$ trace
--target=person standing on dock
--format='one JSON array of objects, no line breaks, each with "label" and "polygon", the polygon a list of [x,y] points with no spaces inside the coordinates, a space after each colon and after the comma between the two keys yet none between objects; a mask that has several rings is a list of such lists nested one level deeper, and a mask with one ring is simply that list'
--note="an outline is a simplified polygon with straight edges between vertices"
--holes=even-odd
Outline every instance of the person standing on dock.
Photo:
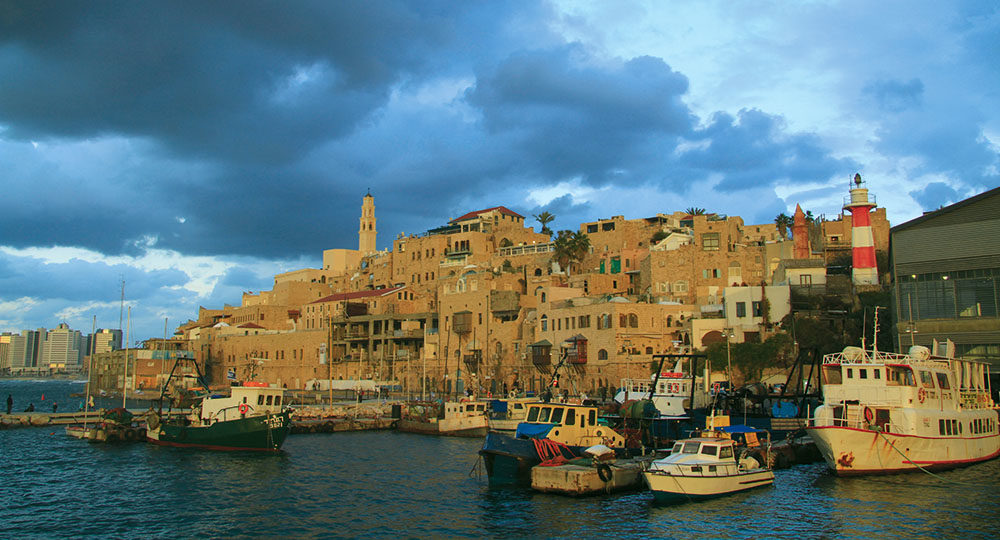
[{"label": "person standing on dock", "polygon": [[57,402],[53,402],[53,413],[56,413],[58,408],[58,404]]},{"label": "person standing on dock", "polygon": [[10,415],[12,410],[13,404],[12,394],[8,394],[8,396],[6,400],[6,406],[7,414]]}]

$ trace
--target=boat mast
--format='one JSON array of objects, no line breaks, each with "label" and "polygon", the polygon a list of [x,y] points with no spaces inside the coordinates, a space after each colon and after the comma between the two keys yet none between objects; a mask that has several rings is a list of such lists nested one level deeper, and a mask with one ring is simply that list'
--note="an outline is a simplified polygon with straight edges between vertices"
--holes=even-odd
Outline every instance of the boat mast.
[{"label": "boat mast", "polygon": [[88,368],[88,376],[85,394],[85,406],[84,429],[86,432],[89,415],[90,388],[93,362],[93,357],[96,347],[96,314],[93,318],[91,339],[90,342],[90,350]]},{"label": "boat mast", "polygon": [[126,328],[126,342],[124,364],[123,385],[122,389],[123,393],[122,408],[126,408],[127,386],[127,380],[129,353],[129,336],[131,324],[131,305],[128,309],[128,322]]}]

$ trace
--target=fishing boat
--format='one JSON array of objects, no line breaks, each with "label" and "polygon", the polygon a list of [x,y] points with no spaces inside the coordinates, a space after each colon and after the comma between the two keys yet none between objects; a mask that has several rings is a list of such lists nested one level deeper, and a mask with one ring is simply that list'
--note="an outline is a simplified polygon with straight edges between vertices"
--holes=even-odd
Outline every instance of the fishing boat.
[{"label": "fishing boat", "polygon": [[988,460],[1000,455],[997,409],[991,397],[988,367],[985,363],[954,358],[954,345],[949,341],[939,344],[935,339],[932,350],[920,345],[911,346],[906,355],[848,346],[841,352],[825,355],[822,366],[823,402],[815,411],[807,429],[831,470],[840,475],[861,475],[949,469]]},{"label": "fishing boat", "polygon": [[614,397],[615,401],[621,404],[631,400],[642,399],[650,399],[663,417],[685,417],[693,409],[707,409],[712,403],[705,377],[696,377],[692,374],[684,374],[680,360],[672,371],[651,375],[648,380],[627,378],[621,380],[621,387]]},{"label": "fishing boat", "polygon": [[[769,438],[764,448],[763,460],[750,456],[747,447],[740,448],[731,436],[732,428],[728,431],[707,431],[700,437],[685,439],[675,442],[668,457],[652,461],[643,476],[656,501],[662,503],[682,502],[712,498],[749,490],[754,488],[772,485],[774,480],[773,471],[767,467],[769,446]],[[766,434],[766,431],[740,426],[740,433],[756,435]]]},{"label": "fishing boat", "polygon": [[523,422],[526,417],[528,408],[528,404],[537,401],[533,398],[510,398],[508,399],[495,399],[490,401],[490,405],[488,413],[488,426],[490,431],[506,432],[510,434],[515,433],[519,423]]},{"label": "fishing boat", "polygon": [[488,427],[487,414],[487,403],[480,401],[460,401],[462,402],[426,403],[414,403],[409,405],[402,417],[397,423],[397,430],[405,432],[436,435],[468,437],[481,437],[486,435]]},{"label": "fishing boat", "polygon": [[284,407],[284,390],[258,381],[249,381],[240,386],[231,386],[229,395],[204,394],[193,404],[190,414],[178,417],[164,416],[162,412],[164,397],[167,393],[178,366],[182,360],[188,360],[194,367],[200,380],[205,381],[192,357],[180,357],[173,367],[161,394],[159,413],[147,414],[147,440],[155,444],[180,447],[192,447],[216,450],[278,451],[282,445],[291,429],[291,409]]},{"label": "fishing boat", "polygon": [[581,456],[584,449],[599,444],[624,451],[626,437],[598,420],[598,409],[594,405],[536,402],[528,405],[525,420],[519,424],[513,435],[502,432],[491,431],[487,434],[479,454],[483,457],[488,475],[492,482],[505,483],[522,483],[530,481],[531,468],[546,460],[561,456],[568,459]]}]

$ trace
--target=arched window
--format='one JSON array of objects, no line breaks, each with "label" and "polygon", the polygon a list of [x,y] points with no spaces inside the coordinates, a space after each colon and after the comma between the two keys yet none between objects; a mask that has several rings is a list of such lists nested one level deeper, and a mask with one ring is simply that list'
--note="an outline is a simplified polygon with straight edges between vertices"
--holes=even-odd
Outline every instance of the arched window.
[{"label": "arched window", "polygon": [[637,315],[633,313],[634,314],[629,314],[628,317],[629,327],[634,328],[638,328],[638,319]]},{"label": "arched window", "polygon": [[543,291],[543,287],[539,286],[534,291],[534,295],[537,296]]},{"label": "arched window", "polygon": [[545,303],[546,301],[546,293],[544,292],[541,293],[541,298],[540,298],[542,303]]},{"label": "arched window", "polygon": [[548,319],[546,315],[542,315],[540,319],[541,331],[547,331],[548,321]]},{"label": "arched window", "polygon": [[598,352],[598,360],[607,360],[608,358],[608,354],[606,350],[601,348]]},{"label": "arched window", "polygon": [[648,346],[645,349],[645,354],[649,355],[653,354],[653,348]]},{"label": "arched window", "polygon": [[541,268],[536,268],[534,271],[534,276],[542,276],[542,272]]},{"label": "arched window", "polygon": [[627,326],[627,315],[625,314],[620,314],[619,319],[619,327],[624,328],[628,327]]}]

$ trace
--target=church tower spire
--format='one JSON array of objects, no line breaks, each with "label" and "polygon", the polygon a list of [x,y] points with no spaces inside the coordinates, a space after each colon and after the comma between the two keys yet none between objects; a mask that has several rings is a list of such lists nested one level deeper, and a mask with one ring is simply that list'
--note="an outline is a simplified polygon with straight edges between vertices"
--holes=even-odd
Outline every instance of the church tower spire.
[{"label": "church tower spire", "polygon": [[375,212],[374,198],[369,191],[363,198],[362,211],[360,219],[359,238],[359,250],[363,256],[376,252],[376,240],[377,236]]}]

